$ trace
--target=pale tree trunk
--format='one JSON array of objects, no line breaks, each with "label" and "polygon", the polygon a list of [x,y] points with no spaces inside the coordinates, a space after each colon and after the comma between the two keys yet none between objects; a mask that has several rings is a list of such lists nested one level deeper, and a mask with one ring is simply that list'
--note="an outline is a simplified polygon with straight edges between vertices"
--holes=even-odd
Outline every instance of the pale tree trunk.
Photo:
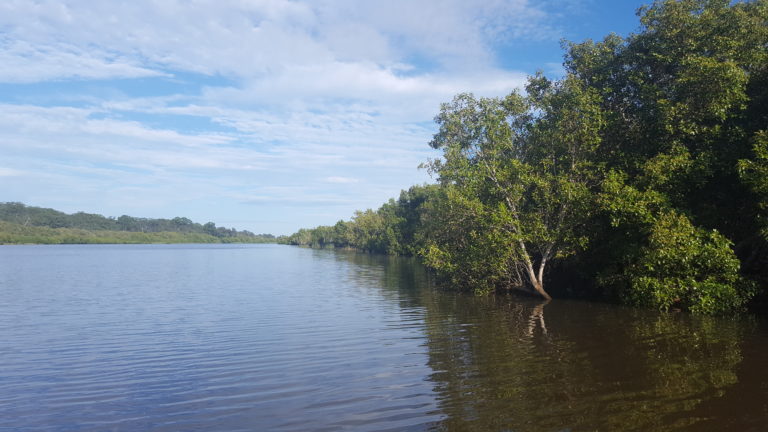
[{"label": "pale tree trunk", "polygon": [[546,300],[551,300],[552,298],[545,290],[543,284],[543,280],[532,274],[530,274],[530,282],[535,293],[540,296]]},{"label": "pale tree trunk", "polygon": [[545,291],[543,282],[544,270],[550,253],[552,248],[548,247],[539,264],[538,272],[535,271],[533,264],[527,252],[524,242],[519,241],[519,244],[522,254],[529,281],[535,294],[549,301],[553,298]]},{"label": "pale tree trunk", "polygon": [[[543,255],[538,269],[538,273],[535,271],[524,242],[519,239],[518,244],[521,250],[528,278],[534,293],[548,301],[552,299],[550,295],[544,290],[543,282],[544,270],[548,259],[552,253],[554,247],[553,243],[548,245]],[[489,173],[490,178],[499,189],[504,189],[500,183],[493,167],[487,163],[484,159],[481,159]],[[517,210],[515,205],[509,197],[505,195],[505,201],[509,210],[510,210],[515,218],[517,217]],[[519,228],[513,225],[512,230],[514,233],[519,234]],[[564,215],[564,207],[561,211],[561,223]]]}]

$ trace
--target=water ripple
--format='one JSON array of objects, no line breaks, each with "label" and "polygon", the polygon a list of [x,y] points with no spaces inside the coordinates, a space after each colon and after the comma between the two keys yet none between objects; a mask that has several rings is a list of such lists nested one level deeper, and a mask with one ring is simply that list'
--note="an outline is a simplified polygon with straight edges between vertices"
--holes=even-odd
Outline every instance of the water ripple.
[{"label": "water ripple", "polygon": [[[4,268],[0,281],[6,303],[0,311],[0,429],[27,430],[286,430],[395,430],[425,423],[423,411],[436,409],[430,384],[422,380],[427,368],[423,329],[423,309],[400,310],[396,294],[383,301],[380,274],[376,269],[358,267],[291,248],[192,249],[184,251],[185,259],[178,259],[178,248],[141,249],[106,247],[20,248],[2,258],[15,261],[24,278]],[[287,261],[292,261],[292,271],[286,271]],[[311,271],[296,272],[303,265]]]},{"label": "water ripple", "polygon": [[433,290],[422,268],[408,260],[349,253],[274,246],[120,246],[0,247],[0,430],[17,431],[426,431],[559,431],[574,430],[645,431],[762,431],[768,423],[768,325],[761,321],[741,321],[632,310],[607,305],[559,300],[549,304],[503,297],[480,298]]}]

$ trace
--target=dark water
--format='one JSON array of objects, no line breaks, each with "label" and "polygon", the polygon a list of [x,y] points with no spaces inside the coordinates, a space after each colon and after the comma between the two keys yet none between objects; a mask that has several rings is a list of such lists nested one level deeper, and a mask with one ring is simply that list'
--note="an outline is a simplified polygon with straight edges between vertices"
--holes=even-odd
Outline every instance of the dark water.
[{"label": "dark water", "polygon": [[513,297],[476,298],[432,289],[422,268],[410,260],[270,245],[244,246],[0,246],[0,431],[21,431],[237,431],[763,431],[768,430],[768,325],[759,319],[730,320],[636,310],[600,304],[557,300],[547,305]]}]

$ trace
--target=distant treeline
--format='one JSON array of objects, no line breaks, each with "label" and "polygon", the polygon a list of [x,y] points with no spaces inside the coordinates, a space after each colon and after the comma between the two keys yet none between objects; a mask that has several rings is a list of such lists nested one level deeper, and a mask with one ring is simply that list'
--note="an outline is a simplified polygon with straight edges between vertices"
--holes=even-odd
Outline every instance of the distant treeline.
[{"label": "distant treeline", "polygon": [[280,241],[298,245],[350,247],[373,252],[418,255],[448,285],[480,293],[517,288],[548,299],[553,294],[597,296],[631,304],[708,313],[742,310],[750,301],[768,301],[768,21],[768,1],[690,0],[660,0],[640,10],[640,31],[625,38],[612,34],[597,42],[569,43],[565,57],[566,77],[553,81],[539,74],[530,78],[524,91],[497,98],[479,98],[463,93],[442,106],[435,120],[439,128],[429,145],[442,151],[442,157],[424,164],[439,184],[411,188],[378,209],[357,212],[351,220],[300,231]]},{"label": "distant treeline", "polygon": [[67,214],[53,209],[29,206],[15,202],[0,203],[0,244],[39,243],[51,244],[70,243],[252,243],[275,242],[275,237],[270,234],[255,234],[249,231],[239,231],[233,228],[218,227],[212,222],[201,224],[184,217],[169,219],[138,218],[125,215],[116,218],[82,212]]},{"label": "distant treeline", "polygon": [[402,191],[398,200],[391,199],[377,210],[357,211],[350,221],[341,220],[331,226],[321,226],[311,229],[301,229],[292,235],[279,237],[278,242],[284,244],[307,246],[322,248],[332,247],[337,248],[352,248],[367,252],[396,255],[419,255],[427,242],[424,221],[427,201],[434,201],[440,192],[439,185],[412,186],[408,191]]}]

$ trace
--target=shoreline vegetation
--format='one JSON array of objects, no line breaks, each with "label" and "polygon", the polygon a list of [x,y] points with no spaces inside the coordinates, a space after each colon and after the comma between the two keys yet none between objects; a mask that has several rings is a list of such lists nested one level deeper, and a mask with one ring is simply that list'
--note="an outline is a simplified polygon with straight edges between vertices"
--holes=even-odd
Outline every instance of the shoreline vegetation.
[{"label": "shoreline vegetation", "polygon": [[444,285],[481,294],[521,289],[545,299],[559,296],[599,298],[626,304],[710,314],[731,313],[768,301],[768,0],[732,2],[728,0],[659,0],[639,10],[639,31],[624,38],[612,33],[599,42],[565,43],[564,78],[552,80],[539,73],[529,78],[525,91],[491,99],[462,94],[442,106],[435,119],[438,129],[429,146],[442,151],[442,157],[423,163],[438,184],[414,186],[375,210],[356,211],[351,220],[304,230],[278,239],[280,243],[318,247],[350,247],[367,252],[419,256]]},{"label": "shoreline vegetation", "polygon": [[13,202],[0,204],[0,244],[162,244],[185,243],[276,243],[276,238],[270,234],[255,234],[248,231],[238,231],[233,228],[217,227],[212,221],[205,224],[195,223],[186,218],[160,219],[138,218],[125,215],[115,218],[81,212],[72,214],[68,214],[52,209],[28,206]]}]

